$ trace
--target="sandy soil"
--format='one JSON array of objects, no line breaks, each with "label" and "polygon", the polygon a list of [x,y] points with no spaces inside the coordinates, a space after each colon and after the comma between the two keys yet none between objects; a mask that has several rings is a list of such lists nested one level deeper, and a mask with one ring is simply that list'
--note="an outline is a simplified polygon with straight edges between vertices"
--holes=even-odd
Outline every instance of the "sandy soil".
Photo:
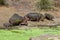
[{"label": "sandy soil", "polygon": [[30,38],[30,40],[60,40],[60,35],[56,35],[50,34],[46,34],[39,36]]},{"label": "sandy soil", "polygon": [[[7,7],[4,6],[0,7],[0,26],[4,25],[2,24],[8,22],[9,18],[15,13],[19,14],[19,15],[23,16],[30,12],[38,12],[38,11],[26,10],[28,9],[24,10],[25,9],[20,10],[16,10],[16,8],[12,7]],[[39,21],[41,22],[29,22],[29,25],[33,24],[34,25],[44,24],[48,24],[49,22],[49,24],[54,23],[56,22],[52,21],[54,22],[50,21],[50,22],[47,20],[46,20],[43,22]],[[58,17],[59,18],[60,16],[60,10],[58,9],[59,10],[52,11],[48,11],[48,13],[50,13],[56,17],[54,18]],[[42,10],[41,12],[43,15],[46,11],[43,12]],[[58,20],[58,22],[59,22],[59,21]],[[60,19],[59,19],[59,20],[60,20]]]}]

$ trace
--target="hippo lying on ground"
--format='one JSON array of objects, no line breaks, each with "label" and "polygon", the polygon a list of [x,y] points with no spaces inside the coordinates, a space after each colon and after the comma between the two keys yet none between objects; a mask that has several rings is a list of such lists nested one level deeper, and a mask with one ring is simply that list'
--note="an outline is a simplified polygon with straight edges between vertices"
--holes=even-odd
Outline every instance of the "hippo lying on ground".
[{"label": "hippo lying on ground", "polygon": [[9,19],[9,23],[14,25],[18,25],[23,21],[23,17],[18,15],[19,14],[15,14]]},{"label": "hippo lying on ground", "polygon": [[18,25],[23,25],[27,26],[28,25],[27,21],[30,20],[28,18],[24,16],[24,18],[21,24]]},{"label": "hippo lying on ground", "polygon": [[54,17],[53,15],[47,13],[43,14],[45,15],[45,19],[53,21]]},{"label": "hippo lying on ground", "polygon": [[28,24],[27,21],[26,17],[19,16],[18,14],[14,14],[9,20],[9,23],[4,23],[5,28],[6,27],[13,26],[24,25],[28,26],[26,25]]},{"label": "hippo lying on ground", "polygon": [[44,18],[45,17],[41,14],[37,13],[27,13],[29,14],[25,15],[28,19],[29,18],[30,21],[40,21],[41,19],[41,22]]}]

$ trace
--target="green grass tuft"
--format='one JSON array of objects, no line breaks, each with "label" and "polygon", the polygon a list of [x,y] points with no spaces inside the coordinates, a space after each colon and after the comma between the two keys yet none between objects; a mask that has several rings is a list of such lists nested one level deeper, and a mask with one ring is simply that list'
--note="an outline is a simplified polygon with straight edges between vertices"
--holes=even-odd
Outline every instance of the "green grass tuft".
[{"label": "green grass tuft", "polygon": [[45,28],[47,29],[41,28],[43,29],[39,28],[35,28],[35,29],[23,30],[0,30],[0,40],[27,40],[31,37],[32,37],[44,34],[56,34],[54,35],[60,34],[60,29],[58,30],[59,29],[55,29]]}]

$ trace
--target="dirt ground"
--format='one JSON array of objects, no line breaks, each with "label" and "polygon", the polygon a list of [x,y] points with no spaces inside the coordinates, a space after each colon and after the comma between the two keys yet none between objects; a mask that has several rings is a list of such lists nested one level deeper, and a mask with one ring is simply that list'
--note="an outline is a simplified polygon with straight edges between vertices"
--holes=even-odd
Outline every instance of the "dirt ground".
[{"label": "dirt ground", "polygon": [[50,34],[46,34],[39,36],[30,38],[30,40],[60,40],[60,35],[56,35]]},{"label": "dirt ground", "polygon": [[[14,7],[7,7],[3,6],[1,7],[0,8],[0,26],[3,26],[3,22],[4,23],[8,22],[9,18],[15,13],[19,14],[19,15],[23,16],[30,12],[39,12],[35,10],[21,9],[23,10],[19,9],[21,10],[16,10],[16,8]],[[43,21],[37,22],[28,22],[30,26],[31,25],[36,25],[45,24],[49,24],[47,23],[51,24],[55,23],[56,20],[56,22],[60,22],[60,9],[59,8],[55,8],[58,10],[52,11],[48,11],[48,13],[52,13],[50,14],[54,15],[55,19],[55,21],[52,21],[45,20],[42,22]],[[40,11],[40,13],[44,14],[46,11]],[[56,19],[57,17],[58,19],[59,20]]]}]

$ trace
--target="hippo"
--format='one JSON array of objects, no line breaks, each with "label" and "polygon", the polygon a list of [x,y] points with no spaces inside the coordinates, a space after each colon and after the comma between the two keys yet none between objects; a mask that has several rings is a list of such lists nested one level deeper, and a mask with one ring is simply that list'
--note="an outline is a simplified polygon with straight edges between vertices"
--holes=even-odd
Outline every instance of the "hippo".
[{"label": "hippo", "polygon": [[24,16],[24,17],[17,15],[19,14],[15,14],[9,19],[9,23],[15,26],[19,25],[23,25],[27,26],[28,25],[27,20],[28,22],[28,18]]},{"label": "hippo", "polygon": [[50,14],[46,13],[43,15],[45,15],[45,19],[49,20],[54,21],[53,18],[54,20],[54,16]]},{"label": "hippo", "polygon": [[27,20],[28,22],[29,19],[28,18],[24,16],[23,22],[19,24],[19,26],[23,25],[27,26],[28,24]]},{"label": "hippo", "polygon": [[18,25],[22,22],[24,18],[23,17],[18,15],[19,14],[15,14],[9,19],[9,23],[13,25]]},{"label": "hippo", "polygon": [[29,20],[25,17],[20,16],[17,14],[15,14],[10,18],[8,23],[4,23],[3,25],[5,28],[17,26],[22,25],[27,26],[28,25],[27,20]]},{"label": "hippo", "polygon": [[41,21],[39,20],[43,21],[44,17],[42,14],[38,13],[27,13],[29,14],[25,15],[25,17],[29,18],[29,21]]}]

